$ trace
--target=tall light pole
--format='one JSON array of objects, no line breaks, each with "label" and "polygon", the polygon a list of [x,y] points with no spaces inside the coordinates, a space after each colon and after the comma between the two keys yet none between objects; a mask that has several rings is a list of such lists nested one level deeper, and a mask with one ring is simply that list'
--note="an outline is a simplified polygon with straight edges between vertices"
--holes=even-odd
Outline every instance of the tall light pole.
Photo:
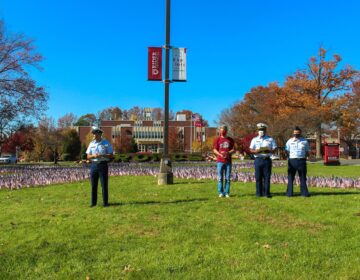
[{"label": "tall light pole", "polygon": [[172,171],[171,160],[169,156],[169,113],[169,99],[170,77],[170,47],[171,49],[170,42],[170,0],[166,0],[166,30],[165,47],[164,45],[165,51],[165,77],[164,84],[165,88],[164,121],[164,137],[163,139],[164,143],[164,147],[163,156],[160,163],[160,171],[158,175],[158,185],[162,185],[173,184],[173,175]]},{"label": "tall light pole", "polygon": [[170,77],[170,47],[171,49],[170,42],[170,0],[166,0],[166,32],[165,53],[165,101],[164,108],[165,112],[164,129],[164,156],[168,158],[169,152],[168,154],[168,149],[169,115],[169,99]]}]

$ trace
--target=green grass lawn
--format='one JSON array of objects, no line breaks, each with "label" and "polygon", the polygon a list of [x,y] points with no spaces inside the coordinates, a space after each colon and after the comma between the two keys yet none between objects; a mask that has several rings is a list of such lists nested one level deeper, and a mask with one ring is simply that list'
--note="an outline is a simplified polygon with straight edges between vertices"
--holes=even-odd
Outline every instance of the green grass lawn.
[{"label": "green grass lawn", "polygon": [[86,279],[87,275],[91,279],[360,279],[360,190],[309,189],[313,195],[309,199],[298,196],[291,198],[284,197],[285,185],[272,185],[273,199],[256,198],[254,184],[232,183],[232,198],[217,198],[215,181],[175,180],[175,184],[170,186],[157,186],[155,177],[111,177],[110,182],[110,208],[99,207],[89,208],[90,198],[90,188],[87,182],[11,191],[0,191],[0,279]]}]

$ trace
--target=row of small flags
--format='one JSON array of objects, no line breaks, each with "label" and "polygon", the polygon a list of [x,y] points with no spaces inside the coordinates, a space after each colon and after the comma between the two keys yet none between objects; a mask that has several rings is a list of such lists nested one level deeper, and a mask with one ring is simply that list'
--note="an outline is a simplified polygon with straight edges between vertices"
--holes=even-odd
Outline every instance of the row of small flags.
[{"label": "row of small flags", "polygon": [[[5,167],[0,169],[0,189],[19,189],[42,185],[58,184],[88,180],[90,175],[89,166],[69,167],[70,168],[47,166],[17,166],[15,167]],[[210,166],[199,163],[195,168],[192,163],[188,166],[185,164],[181,166],[175,166],[173,169],[174,177],[188,179],[208,179],[217,180],[216,168],[215,165]],[[148,164],[115,163],[110,165],[109,170],[110,176],[142,176],[146,175],[157,176],[158,172],[158,167]],[[308,185],[312,187],[349,188],[360,189],[360,178],[323,177],[316,177],[308,176],[307,181]],[[255,182],[254,172],[242,172],[241,169],[253,168],[253,162],[244,162],[246,163],[233,164],[233,168],[232,181],[239,182]],[[271,176],[271,184],[286,184],[288,178],[286,174],[278,174],[276,173]],[[274,166],[282,166],[283,163],[274,163]],[[298,178],[296,178],[296,184],[300,184]]]}]

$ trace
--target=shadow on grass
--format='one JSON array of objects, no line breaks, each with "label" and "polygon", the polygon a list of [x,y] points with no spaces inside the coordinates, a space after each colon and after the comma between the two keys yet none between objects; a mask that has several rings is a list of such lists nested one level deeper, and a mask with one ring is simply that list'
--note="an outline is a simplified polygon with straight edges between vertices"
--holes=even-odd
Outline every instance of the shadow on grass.
[{"label": "shadow on grass", "polygon": [[352,191],[347,191],[345,192],[311,192],[310,195],[313,196],[325,196],[330,195],[328,196],[333,195],[360,195],[360,191],[356,191],[350,192]]},{"label": "shadow on grass", "polygon": [[119,202],[109,203],[110,208],[111,207],[113,206],[115,207],[119,206],[134,205],[143,205],[162,204],[176,204],[194,202],[198,202],[210,200],[207,198],[198,198],[196,199],[185,199],[170,201],[142,201],[124,202]]},{"label": "shadow on grass", "polygon": [[183,181],[185,182],[174,182],[173,185],[184,184],[182,185],[197,184],[204,184],[209,182],[199,181],[189,181],[191,182],[187,181]]},{"label": "shadow on grass", "polygon": [[[310,192],[310,197],[315,196],[323,196],[342,195],[360,195],[360,191],[348,191],[344,192]],[[244,194],[232,195],[230,196],[237,197],[256,197],[255,193],[253,194]],[[277,196],[281,196],[285,197],[287,196],[285,192],[271,192],[271,194],[273,197]],[[296,193],[291,197],[301,197],[301,195],[300,193]]]}]

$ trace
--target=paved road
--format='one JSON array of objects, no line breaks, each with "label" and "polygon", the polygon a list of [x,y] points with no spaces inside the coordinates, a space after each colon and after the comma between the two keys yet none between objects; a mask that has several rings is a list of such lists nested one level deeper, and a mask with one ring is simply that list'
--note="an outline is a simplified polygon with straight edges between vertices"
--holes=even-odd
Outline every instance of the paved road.
[{"label": "paved road", "polygon": [[[350,159],[352,160],[341,159],[340,161],[341,165],[360,165],[360,159]],[[323,160],[319,160],[315,162],[309,161],[307,162],[309,163],[315,163],[322,164],[323,162]]]},{"label": "paved road", "polygon": [[[341,159],[340,161],[341,165],[360,165],[360,159],[353,159],[349,160],[345,159]],[[323,164],[324,161],[323,160],[311,161],[308,160],[307,163],[310,164]],[[246,160],[242,161],[236,161],[239,162],[245,162],[250,161],[248,162],[253,162],[253,160]],[[280,160],[282,161],[286,163],[287,163],[287,160]]]},{"label": "paved road", "polygon": [[340,162],[342,165],[360,165],[360,159],[353,159],[349,160],[341,159]]}]

